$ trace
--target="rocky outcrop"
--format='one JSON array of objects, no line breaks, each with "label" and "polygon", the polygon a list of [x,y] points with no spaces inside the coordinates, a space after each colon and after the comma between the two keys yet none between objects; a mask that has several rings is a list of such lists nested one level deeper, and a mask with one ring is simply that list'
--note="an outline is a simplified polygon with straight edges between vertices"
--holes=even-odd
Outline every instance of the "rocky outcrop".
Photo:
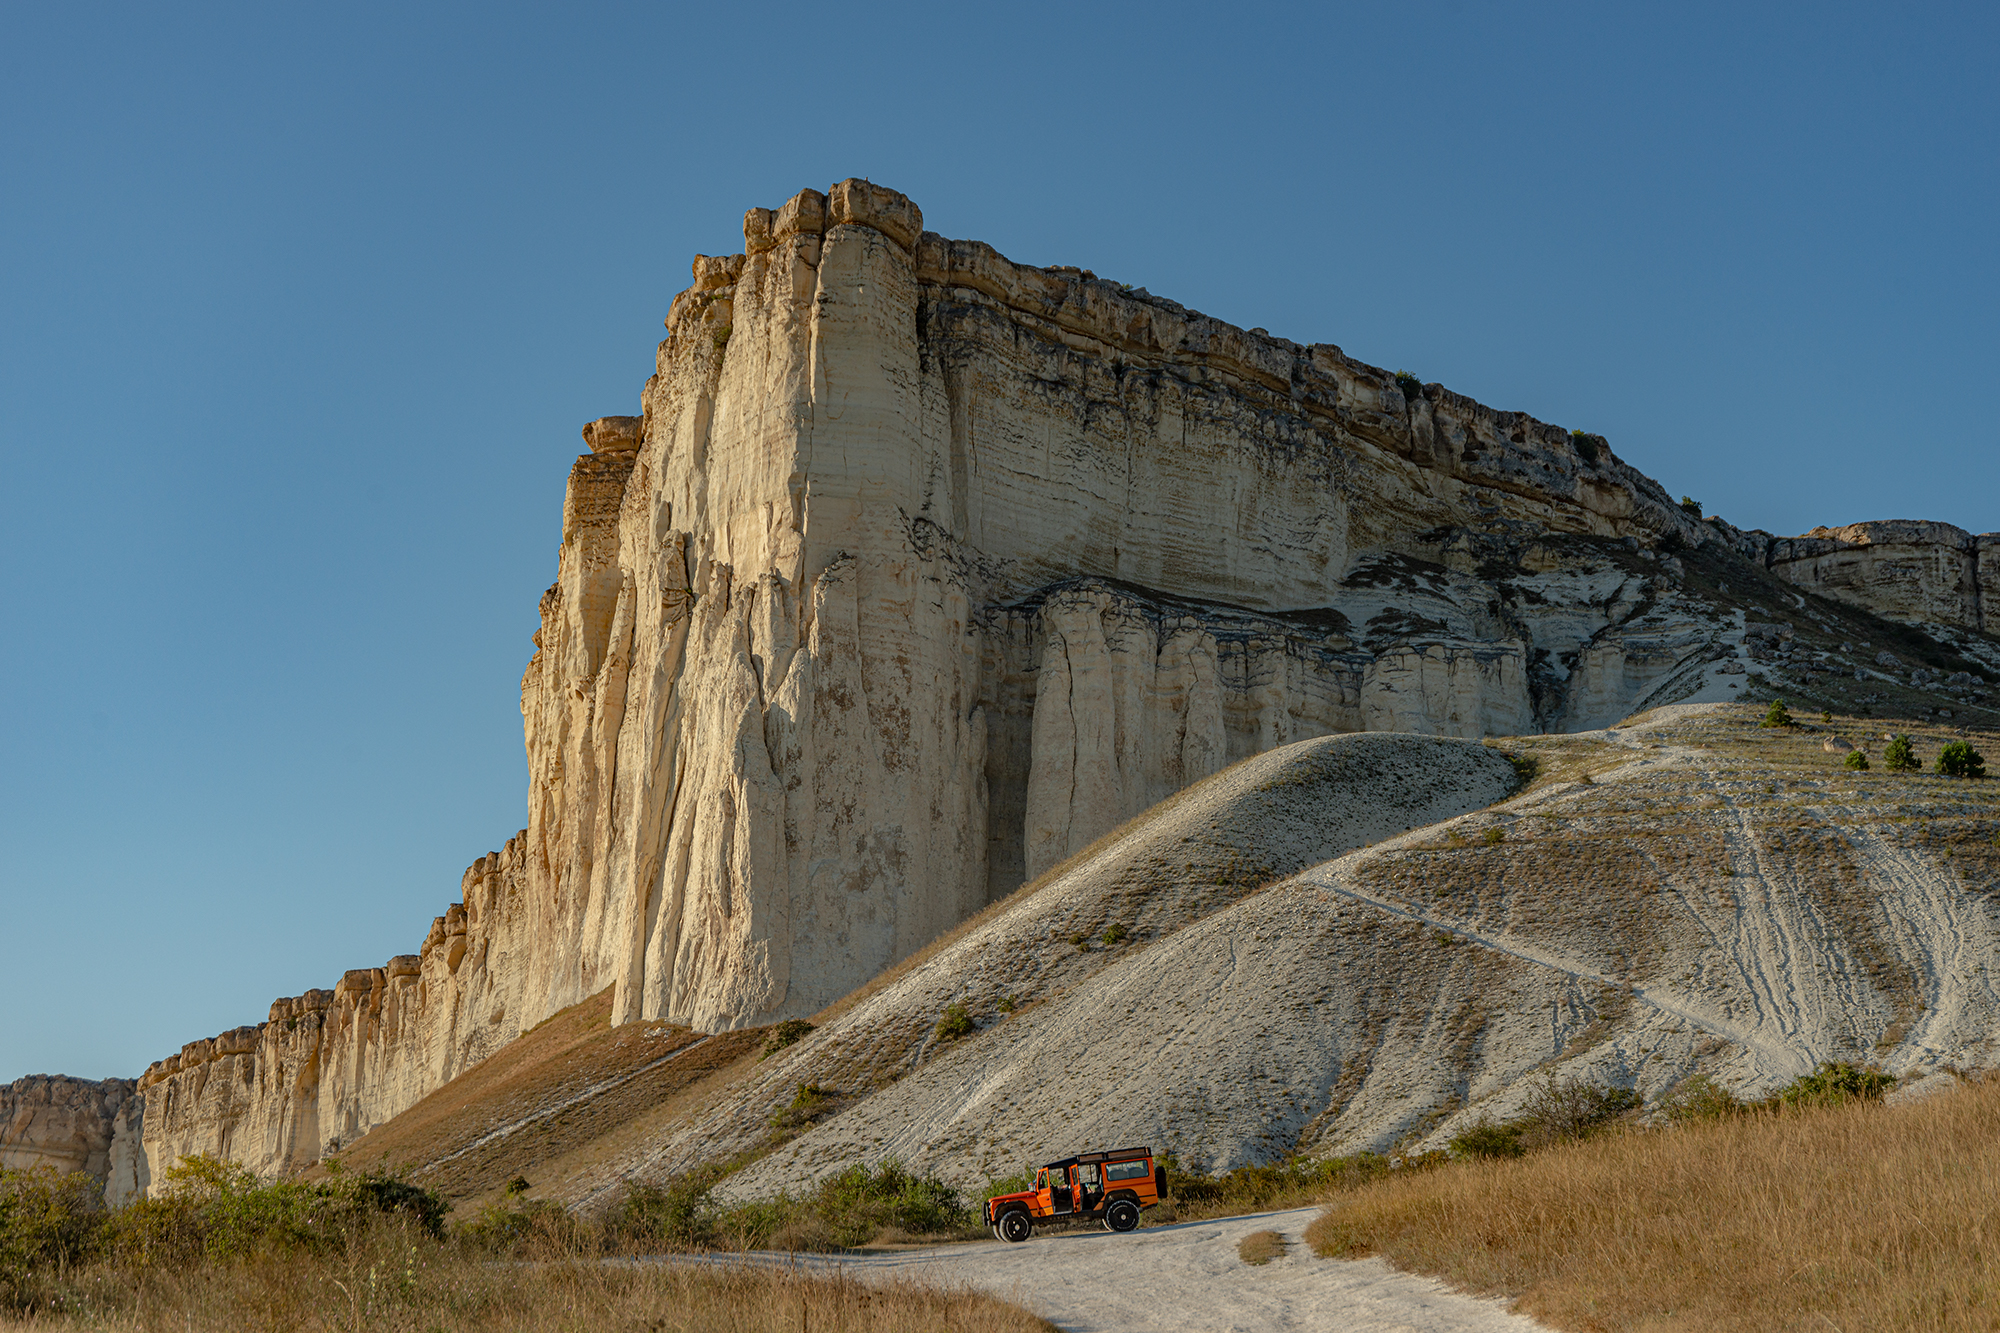
[{"label": "rocky outcrop", "polygon": [[132,1079],[84,1080],[66,1076],[34,1075],[0,1086],[0,1167],[19,1169],[51,1169],[60,1173],[82,1172],[103,1183],[106,1205],[116,1206],[145,1192],[149,1182],[148,1165],[142,1142],[143,1102]]},{"label": "rocky outcrop", "polygon": [[1814,528],[1802,536],[1786,538],[1759,532],[1739,535],[1742,548],[1786,581],[1894,621],[1945,626],[2000,636],[2000,533],[1973,534],[1949,524],[1927,521],[1893,520]]},{"label": "rocky outcrop", "polygon": [[559,559],[521,691],[530,782],[528,825],[504,850],[480,861],[420,953],[275,1006],[265,1024],[192,1045],[146,1074],[153,1163],[199,1148],[280,1170],[348,1141],[550,1013],[615,985],[615,1020],[664,1019],[713,1031],[812,1013],[1149,805],[1239,757],[1326,732],[1396,730],[1455,737],[1597,726],[1674,691],[1716,651],[1724,624],[1653,548],[1695,546],[1713,535],[1602,442],[1365,365],[1340,351],[1242,330],[1078,269],[1018,266],[984,245],[927,234],[910,199],[858,180],[745,215],[743,254],[695,259],[692,286],[674,299],[639,415],[593,421],[568,479]]}]

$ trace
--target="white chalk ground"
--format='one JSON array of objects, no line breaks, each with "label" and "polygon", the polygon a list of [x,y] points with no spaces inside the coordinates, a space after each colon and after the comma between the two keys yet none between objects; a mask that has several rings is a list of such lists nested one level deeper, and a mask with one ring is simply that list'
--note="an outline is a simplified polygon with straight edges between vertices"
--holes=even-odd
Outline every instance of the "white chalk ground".
[{"label": "white chalk ground", "polygon": [[[836,1256],[749,1255],[749,1261],[838,1271],[871,1283],[907,1282],[982,1290],[1034,1311],[1069,1333],[1288,1333],[1295,1329],[1347,1333],[1527,1333],[1547,1327],[1506,1310],[1504,1302],[1459,1294],[1435,1279],[1399,1272],[1380,1259],[1334,1260],[1313,1256],[1302,1235],[1320,1209],[1309,1208],[1149,1228],[1119,1236],[1096,1229],[1040,1234],[1022,1244],[994,1242]],[[1286,1256],[1259,1267],[1243,1263],[1236,1250],[1241,1238],[1261,1230],[1279,1231],[1288,1242]]]}]

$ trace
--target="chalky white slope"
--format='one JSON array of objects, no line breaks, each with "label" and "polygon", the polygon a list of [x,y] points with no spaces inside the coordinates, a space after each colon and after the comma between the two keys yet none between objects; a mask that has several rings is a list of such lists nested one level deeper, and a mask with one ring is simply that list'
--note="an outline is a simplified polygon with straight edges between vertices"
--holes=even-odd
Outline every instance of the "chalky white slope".
[{"label": "chalky white slope", "polygon": [[[1813,736],[1760,733],[1746,709],[1686,705],[1617,731],[1530,742],[1595,781],[1551,783],[1504,801],[1513,775],[1494,749],[1434,738],[1354,735],[1301,743],[1251,760],[1211,779],[854,1006],[624,1172],[658,1176],[755,1142],[803,1081],[842,1091],[848,1107],[727,1182],[737,1197],[775,1193],[855,1162],[896,1158],[968,1185],[1089,1146],[1147,1142],[1207,1171],[1283,1155],[1434,1146],[1479,1117],[1512,1114],[1545,1073],[1635,1088],[1650,1101],[1695,1070],[1754,1094],[1832,1059],[1879,1059],[1897,1073],[1994,1062],[2000,1000],[1983,966],[2000,944],[1989,870],[1909,843],[1909,815],[1989,841],[1995,813],[1983,786],[1842,772]],[[982,1030],[955,1043],[932,1031],[949,1003],[965,1004]],[[1239,889],[1218,866],[1254,847],[1267,858]],[[1096,943],[1114,921],[1131,933],[1112,951]],[[612,1197],[610,1178],[575,1196]]]}]

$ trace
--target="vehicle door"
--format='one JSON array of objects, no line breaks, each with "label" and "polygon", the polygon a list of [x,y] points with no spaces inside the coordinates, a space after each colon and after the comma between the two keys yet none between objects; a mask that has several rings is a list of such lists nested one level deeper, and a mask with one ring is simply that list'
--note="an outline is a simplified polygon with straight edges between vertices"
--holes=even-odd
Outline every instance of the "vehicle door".
[{"label": "vehicle door", "polygon": [[1066,1215],[1073,1211],[1073,1169],[1051,1172],[1051,1215]]},{"label": "vehicle door", "polygon": [[1076,1169],[1077,1187],[1075,1210],[1080,1213],[1096,1211],[1102,1205],[1104,1186],[1100,1165],[1092,1163],[1079,1165]]}]

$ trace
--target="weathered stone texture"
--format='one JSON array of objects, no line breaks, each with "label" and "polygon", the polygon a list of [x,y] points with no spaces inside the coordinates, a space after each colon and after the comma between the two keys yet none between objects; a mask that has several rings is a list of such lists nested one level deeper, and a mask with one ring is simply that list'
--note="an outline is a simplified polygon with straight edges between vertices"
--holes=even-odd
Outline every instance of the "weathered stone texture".
[{"label": "weathered stone texture", "polygon": [[1467,737],[1614,721],[1712,648],[1718,630],[1631,552],[1708,533],[1600,442],[1427,385],[1417,392],[1331,346],[1302,347],[1070,269],[1017,266],[986,246],[925,233],[914,203],[856,180],[745,215],[745,254],[695,259],[692,285],[674,299],[639,417],[593,421],[569,479],[559,564],[521,692],[530,781],[528,828],[475,867],[419,954],[275,1007],[266,1024],[190,1047],[147,1072],[153,1164],[202,1148],[275,1170],[302,1162],[380,1122],[543,1017],[615,983],[616,1015],[722,1029],[812,1013],[1140,810],[1237,758],[1331,731],[1394,730]]},{"label": "weathered stone texture", "polygon": [[142,1144],[143,1098],[139,1097],[134,1079],[83,1080],[66,1076],[33,1075],[0,1086],[0,1167],[19,1169],[49,1168],[60,1173],[82,1172],[102,1182],[107,1205],[116,1206],[143,1193],[149,1182],[147,1161]]},{"label": "weathered stone texture", "polygon": [[1787,581],[1894,620],[1943,625],[1990,634],[2000,634],[2000,532],[1974,535],[1952,525],[1928,521],[1894,520],[1815,528],[1798,538],[1768,538],[1768,566]]}]

